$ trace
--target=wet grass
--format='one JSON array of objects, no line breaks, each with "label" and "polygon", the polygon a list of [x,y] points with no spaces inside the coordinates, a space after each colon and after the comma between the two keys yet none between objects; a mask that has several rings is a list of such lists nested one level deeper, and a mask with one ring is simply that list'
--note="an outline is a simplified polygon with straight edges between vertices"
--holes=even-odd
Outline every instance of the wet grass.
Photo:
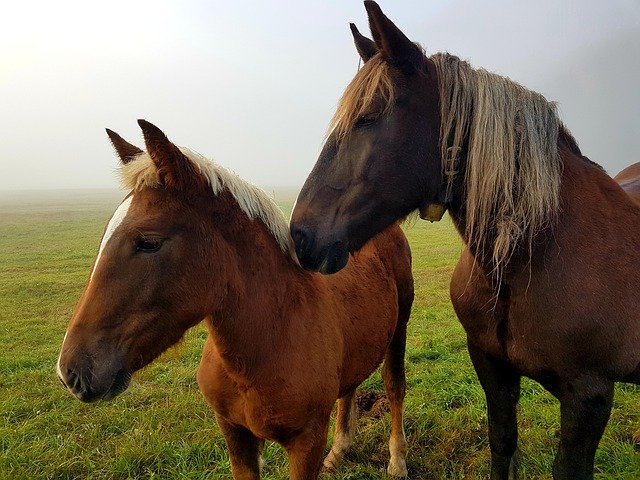
[{"label": "wet grass", "polygon": [[[110,403],[86,405],[74,400],[60,385],[53,370],[68,319],[85,283],[105,224],[119,201],[118,194],[72,193],[36,198],[24,196],[0,199],[0,479],[116,479],[229,478],[229,465],[224,441],[198,389],[195,373],[206,334],[203,327],[194,327],[179,350],[173,350],[136,375],[129,390]],[[406,409],[406,427],[409,443],[408,465],[411,479],[488,479],[489,454],[484,397],[466,352],[464,332],[453,314],[448,295],[449,278],[462,246],[448,220],[435,224],[417,223],[406,230],[412,244],[417,291],[409,332],[407,356],[408,390]],[[549,479],[559,428],[558,402],[533,381],[523,381],[520,420],[522,478]],[[622,384],[617,387],[613,413],[596,457],[597,478],[636,479],[640,476],[640,447],[632,442],[632,435],[640,426],[640,388]],[[343,467],[328,479],[385,479],[389,417],[363,417],[359,421],[356,444]],[[264,478],[283,479],[287,477],[286,458],[280,446],[267,444]],[[362,388],[382,392],[380,376],[375,373]]]}]

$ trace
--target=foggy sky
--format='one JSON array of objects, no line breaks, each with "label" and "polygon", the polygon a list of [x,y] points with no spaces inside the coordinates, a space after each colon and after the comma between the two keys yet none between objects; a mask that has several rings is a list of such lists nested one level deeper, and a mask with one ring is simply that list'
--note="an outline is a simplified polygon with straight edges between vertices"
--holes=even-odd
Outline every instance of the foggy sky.
[{"label": "foggy sky", "polygon": [[[110,127],[138,146],[144,146],[135,120],[142,117],[162,128],[172,141],[212,158],[251,181],[264,186],[300,186],[317,158],[326,128],[342,92],[359,65],[347,23],[355,22],[363,33],[368,33],[365,11],[360,1],[170,1],[48,2],[23,0],[4,6],[0,24],[0,190],[68,188],[117,188],[116,160],[103,128]],[[429,54],[445,50],[469,60],[474,65],[505,75],[559,103],[562,119],[575,136],[584,153],[612,174],[640,159],[640,2],[636,0],[563,0],[478,2],[473,0],[425,1],[379,0],[384,11],[412,40],[420,42]]]}]

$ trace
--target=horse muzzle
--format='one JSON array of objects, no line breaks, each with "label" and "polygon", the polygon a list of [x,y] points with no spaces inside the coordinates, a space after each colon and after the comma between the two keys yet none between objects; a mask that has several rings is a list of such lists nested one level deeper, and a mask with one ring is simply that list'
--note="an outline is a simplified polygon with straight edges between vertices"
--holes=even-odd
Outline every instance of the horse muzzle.
[{"label": "horse muzzle", "polygon": [[90,361],[83,362],[83,364],[73,366],[65,365],[59,358],[57,366],[57,375],[62,384],[78,399],[83,402],[90,403],[102,400],[109,400],[126,390],[130,381],[131,375],[125,368],[99,368]]},{"label": "horse muzzle", "polygon": [[302,226],[298,226],[292,223],[291,228],[291,235],[295,245],[296,253],[301,266],[306,270],[319,272],[325,274],[332,274],[337,272],[346,266],[349,256],[348,246],[346,242],[332,238],[328,240],[319,239],[309,228]]}]

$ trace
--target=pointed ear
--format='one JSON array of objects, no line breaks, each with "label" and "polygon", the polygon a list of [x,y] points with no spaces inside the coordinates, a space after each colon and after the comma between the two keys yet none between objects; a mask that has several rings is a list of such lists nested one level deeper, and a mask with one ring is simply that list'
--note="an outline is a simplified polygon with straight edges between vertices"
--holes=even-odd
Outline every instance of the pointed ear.
[{"label": "pointed ear", "polygon": [[188,189],[201,184],[203,179],[193,163],[181,152],[179,148],[169,141],[165,134],[157,127],[149,122],[139,119],[138,124],[142,130],[147,151],[151,159],[157,167],[160,178],[163,184],[167,187],[182,189]]},{"label": "pointed ear", "polygon": [[355,45],[358,52],[361,58],[365,63],[372,57],[377,53],[378,49],[375,43],[370,39],[362,35],[358,30],[354,23],[350,23],[350,27],[354,40]]},{"label": "pointed ear", "polygon": [[114,148],[122,163],[126,164],[144,151],[126,141],[119,135],[115,132],[107,128],[106,131],[109,138]]},{"label": "pointed ear", "polygon": [[367,10],[371,32],[376,45],[382,53],[386,60],[392,63],[406,71],[411,71],[420,67],[424,62],[424,55],[420,48],[408,39],[400,29],[390,20],[386,17],[376,2],[371,0],[366,0],[364,3]]}]

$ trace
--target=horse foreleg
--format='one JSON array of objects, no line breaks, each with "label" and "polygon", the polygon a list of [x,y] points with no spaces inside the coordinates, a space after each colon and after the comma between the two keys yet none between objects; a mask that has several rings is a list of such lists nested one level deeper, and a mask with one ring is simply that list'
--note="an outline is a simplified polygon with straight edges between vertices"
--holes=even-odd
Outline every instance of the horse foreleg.
[{"label": "horse foreleg", "polygon": [[406,327],[411,308],[411,300],[405,304],[401,304],[396,330],[386,353],[382,373],[387,397],[390,403],[391,419],[391,433],[389,443],[390,459],[387,471],[389,475],[400,477],[407,476],[406,458],[407,444],[403,424],[403,406],[406,389],[405,367]]},{"label": "horse foreleg", "polygon": [[331,450],[324,460],[323,465],[326,470],[333,471],[340,464],[348,450],[352,445],[355,433],[357,421],[357,411],[355,399],[355,390],[337,400],[337,409],[335,431]]},{"label": "horse foreleg", "polygon": [[559,384],[558,395],[561,405],[561,429],[559,449],[554,462],[553,477],[557,480],[591,480],[593,476],[594,459],[596,450],[609,418],[613,400],[614,384],[611,380],[588,376],[583,376],[576,380]]},{"label": "horse foreleg", "polygon": [[322,458],[326,444],[330,415],[330,408],[326,413],[319,416],[308,425],[306,429],[284,444],[289,460],[289,480],[316,480],[319,475],[322,463]]},{"label": "horse foreleg", "polygon": [[488,427],[491,452],[491,480],[512,480],[517,478],[517,464],[516,460],[517,446],[517,418],[516,409],[520,394],[520,376],[511,365],[491,357],[468,341],[468,350],[475,369],[486,396],[488,416]]},{"label": "horse foreleg", "polygon": [[234,480],[257,480],[260,478],[261,459],[261,454],[264,443],[263,439],[259,439],[244,427],[233,425],[217,414],[216,419],[226,441],[229,452],[232,472]]}]

